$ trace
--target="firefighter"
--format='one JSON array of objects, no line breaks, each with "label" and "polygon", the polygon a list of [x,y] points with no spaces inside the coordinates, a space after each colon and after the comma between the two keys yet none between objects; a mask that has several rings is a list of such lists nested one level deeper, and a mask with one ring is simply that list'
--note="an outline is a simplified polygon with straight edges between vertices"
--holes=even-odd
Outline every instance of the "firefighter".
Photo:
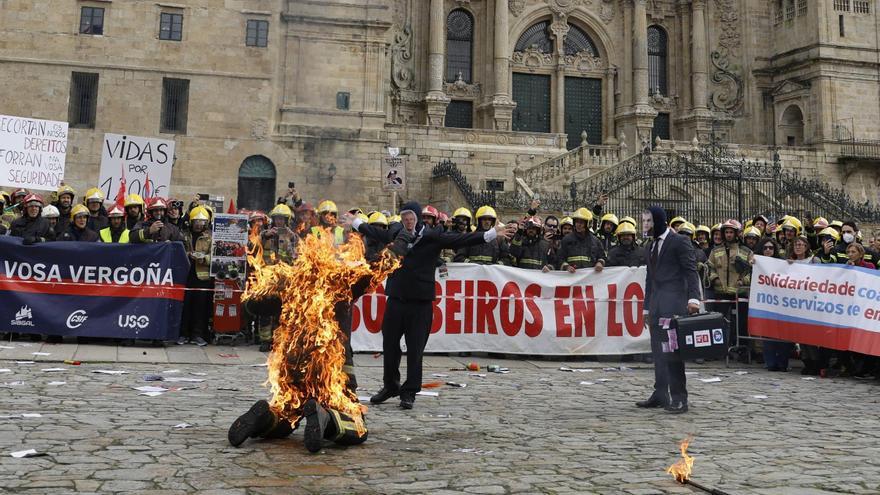
[{"label": "firefighter", "polygon": [[752,226],[759,230],[760,235],[759,238],[763,238],[766,234],[766,229],[769,223],[768,219],[763,215],[756,215],[752,220]]},{"label": "firefighter", "polygon": [[93,230],[88,227],[88,222],[91,215],[87,207],[77,203],[71,210],[70,215],[71,222],[67,230],[57,237],[57,240],[64,241],[98,242],[98,234]]},{"label": "firefighter", "polygon": [[608,255],[608,266],[625,266],[630,267],[645,266],[647,263],[647,255],[644,247],[640,246],[636,243],[636,231],[635,226],[628,222],[620,222],[615,232],[618,243],[610,251]]},{"label": "firefighter", "polygon": [[130,242],[130,232],[125,224],[124,211],[118,205],[114,205],[108,212],[108,216],[109,226],[103,229],[99,233],[100,241],[106,243],[119,243],[124,244]]},{"label": "firefighter", "polygon": [[84,203],[89,211],[88,228],[95,232],[99,231],[108,226],[108,220],[106,215],[106,211],[103,206],[104,195],[98,188],[94,187],[85,192]]},{"label": "firefighter", "polygon": [[[498,242],[488,242],[477,245],[462,247],[457,251],[453,261],[485,265],[493,265],[498,263],[500,254],[500,248]],[[477,221],[476,232],[484,232],[494,229],[497,222],[497,215],[494,209],[490,206],[481,206],[477,211],[475,216]]]},{"label": "firefighter", "polygon": [[426,205],[423,209],[421,213],[422,219],[424,223],[432,228],[438,227],[439,217],[439,211],[434,207],[430,205]]},{"label": "firefighter", "polygon": [[[369,237],[364,237],[365,253],[365,258],[369,263],[377,260],[381,251],[385,248],[385,245],[373,238]],[[368,217],[368,224],[377,228],[387,230],[389,227],[389,223],[387,217],[382,213],[377,211],[371,213]]]},{"label": "firefighter", "polygon": [[[291,209],[284,203],[276,205],[270,213],[270,226],[261,233],[264,263],[268,264],[285,263],[292,263],[296,256],[296,249],[299,239],[290,227],[293,216]],[[260,342],[260,352],[266,352],[272,349],[272,333],[279,320],[281,308],[279,299],[270,297],[271,301],[266,303],[266,311],[257,311],[258,321],[258,334]]]},{"label": "firefighter", "polygon": [[11,200],[8,204],[6,211],[10,213],[13,217],[13,219],[23,216],[26,208],[26,197],[30,195],[27,189],[19,188],[12,193]]},{"label": "firefighter", "polygon": [[145,203],[141,196],[137,194],[129,194],[126,198],[124,203],[126,228],[130,230],[134,228],[135,225],[144,220],[145,216],[144,213]]},{"label": "firefighter", "polygon": [[588,227],[593,218],[593,213],[583,207],[576,210],[571,216],[574,223],[574,231],[562,239],[560,248],[556,256],[559,270],[566,270],[570,273],[575,273],[576,269],[594,267],[597,272],[601,272],[605,264],[605,253],[599,241],[593,233],[589,231]]},{"label": "firefighter", "polygon": [[537,216],[523,218],[510,244],[510,255],[516,259],[516,266],[525,269],[549,271],[551,267],[551,263],[548,257],[550,252],[550,244],[542,235],[542,219]]},{"label": "firefighter", "polygon": [[[711,252],[708,259],[709,273],[709,283],[714,292],[715,298],[736,301],[740,296],[747,297],[751,278],[751,266],[748,259],[752,253],[748,248],[739,243],[738,237],[741,227],[738,221],[731,219],[721,224],[721,232],[724,240],[723,244],[714,248]],[[730,303],[714,303],[715,310],[726,315],[731,322],[730,337],[728,341],[732,343],[737,341],[734,333],[738,325],[741,335],[746,329],[746,321],[747,313],[745,303],[734,302]],[[731,313],[736,315],[736,321],[730,318]]]},{"label": "firefighter", "polygon": [[310,203],[302,202],[295,210],[295,222],[294,229],[303,236],[310,232],[311,228],[317,225],[317,221],[315,209]]},{"label": "firefighter", "polygon": [[59,235],[67,231],[70,221],[71,210],[73,206],[76,193],[72,187],[67,185],[61,185],[57,191],[57,201],[52,205],[57,209],[59,214],[57,222],[55,226],[56,235]]},{"label": "firefighter", "polygon": [[55,232],[50,226],[48,219],[42,218],[41,214],[44,203],[41,197],[33,192],[23,198],[20,204],[24,207],[23,214],[11,223],[9,235],[22,238],[22,244],[27,245],[49,241],[54,241],[56,237]]},{"label": "firefighter", "polygon": [[783,234],[783,238],[780,242],[783,251],[786,255],[791,252],[792,252],[794,240],[800,235],[802,226],[801,222],[794,217],[785,215],[783,222],[780,224],[780,228]]},{"label": "firefighter", "polygon": [[837,230],[828,226],[817,234],[817,242],[819,246],[816,251],[816,255],[822,263],[839,263],[846,264],[847,258],[838,258],[836,246],[839,241],[841,236]]},{"label": "firefighter", "polygon": [[821,247],[818,241],[818,234],[826,228],[828,228],[829,224],[828,220],[823,217],[816,217],[812,223],[808,223],[805,227],[806,235],[810,242],[811,249],[815,251]]},{"label": "firefighter", "polygon": [[56,233],[56,237],[58,236],[58,232],[55,228],[58,223],[60,215],[59,210],[55,206],[51,205],[47,205],[42,211],[41,216],[49,221],[50,226]]},{"label": "firefighter", "polygon": [[190,261],[190,268],[187,279],[187,288],[197,290],[187,290],[184,300],[181,328],[181,334],[177,342],[179,346],[189,342],[201,346],[205,346],[210,338],[208,326],[208,322],[211,312],[212,294],[209,289],[213,289],[213,281],[210,275],[212,235],[208,227],[211,216],[204,207],[200,206],[191,210],[189,214],[189,228],[184,235],[184,245]]},{"label": "firefighter", "polygon": [[560,222],[560,233],[563,238],[569,234],[573,231],[574,227],[573,221],[571,217],[565,216]]},{"label": "firefighter", "polygon": [[753,252],[757,252],[756,250],[759,242],[762,236],[761,230],[753,225],[745,230],[743,237],[743,244]]},{"label": "firefighter", "polygon": [[189,229],[188,221],[183,212],[183,201],[173,199],[169,198],[167,201],[168,207],[167,218],[168,216],[167,222],[175,226],[183,233]]},{"label": "firefighter", "polygon": [[699,249],[708,257],[708,253],[710,244],[710,240],[712,233],[710,227],[704,225],[700,225],[696,228],[695,235],[695,242]]},{"label": "firefighter", "polygon": [[678,217],[674,217],[670,222],[669,225],[673,230],[673,231],[677,232],[681,225],[688,221],[684,217],[678,216],[676,216]]},{"label": "firefighter", "polygon": [[467,208],[461,207],[454,211],[453,216],[453,231],[461,233],[467,233],[471,232],[472,214]]},{"label": "firefighter", "polygon": [[4,213],[7,205],[10,201],[9,195],[6,191],[0,190],[0,235],[6,235],[9,229],[12,220],[7,220],[7,219]]},{"label": "firefighter", "polygon": [[183,240],[181,233],[175,226],[165,222],[166,218],[167,204],[161,197],[153,197],[147,207],[147,219],[140,222],[131,229],[130,236],[131,243],[174,242],[179,242]]},{"label": "firefighter", "polygon": [[338,209],[335,203],[330,200],[325,200],[318,204],[317,212],[318,216],[318,226],[313,226],[310,230],[311,234],[315,235],[320,237],[327,228],[333,236],[335,245],[340,245],[346,243],[348,234],[343,227],[339,226],[337,222],[338,214]]},{"label": "firefighter", "polygon": [[[695,254],[697,265],[697,269],[702,285],[706,285],[708,278],[708,267],[707,265],[708,257],[695,239],[696,229],[693,224],[689,222],[685,222],[684,224],[680,225],[678,233],[689,238],[695,250]],[[757,231],[753,226],[749,228]]]},{"label": "firefighter", "polygon": [[605,252],[608,253],[612,247],[616,246],[618,241],[615,235],[615,232],[618,227],[619,223],[617,216],[611,213],[606,213],[601,219],[599,229],[597,236]]},{"label": "firefighter", "polygon": [[[842,223],[840,240],[835,247],[835,254],[840,263],[846,263],[849,261],[847,253],[847,249],[851,244],[859,242],[860,233],[856,223],[852,219]],[[863,256],[863,260],[876,265],[880,255],[870,247],[865,247],[865,252]]]}]

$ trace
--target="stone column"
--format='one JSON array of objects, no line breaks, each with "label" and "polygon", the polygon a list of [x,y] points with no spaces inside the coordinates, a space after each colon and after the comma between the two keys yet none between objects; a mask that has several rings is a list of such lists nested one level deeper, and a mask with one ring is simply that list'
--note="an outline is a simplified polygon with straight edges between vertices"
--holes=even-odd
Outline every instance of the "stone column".
[{"label": "stone column", "polygon": [[428,92],[425,99],[426,103],[427,124],[433,126],[444,126],[446,108],[450,100],[443,91],[443,74],[444,70],[446,33],[445,25],[444,6],[444,0],[431,0],[430,7],[429,48],[429,57]]},{"label": "stone column", "polygon": [[565,132],[565,67],[561,60],[557,65],[555,77],[556,77],[556,99],[554,124],[552,131],[557,133],[564,134]]},{"label": "stone column", "polygon": [[634,0],[632,31],[633,33],[633,55],[632,59],[633,89],[633,100],[637,109],[648,107],[649,96],[647,41],[647,21],[646,0]]},{"label": "stone column", "polygon": [[604,86],[603,91],[605,96],[603,105],[604,107],[603,132],[604,138],[604,144],[617,144],[618,142],[615,133],[614,119],[615,115],[615,91],[614,82],[617,69],[614,67],[610,67],[605,71]]},{"label": "stone column", "polygon": [[511,130],[512,112],[516,105],[511,99],[509,85],[509,59],[508,55],[509,45],[509,0],[495,0],[494,32],[494,45],[493,49],[494,55],[494,93],[492,103],[493,123],[496,130]]},{"label": "stone column", "polygon": [[691,53],[692,65],[692,91],[694,114],[701,114],[705,115],[709,114],[707,99],[708,68],[707,35],[705,17],[706,0],[693,0],[691,21],[692,39]]}]

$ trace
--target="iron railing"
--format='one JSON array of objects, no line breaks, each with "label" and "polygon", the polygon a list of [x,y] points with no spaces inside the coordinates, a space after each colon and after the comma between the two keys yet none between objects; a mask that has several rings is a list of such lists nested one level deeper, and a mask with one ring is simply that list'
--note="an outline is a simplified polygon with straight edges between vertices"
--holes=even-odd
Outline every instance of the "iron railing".
[{"label": "iron railing", "polygon": [[840,150],[840,155],[839,159],[843,160],[852,159],[861,159],[880,160],[880,141],[872,140],[859,140],[851,138],[846,140],[839,140]]}]

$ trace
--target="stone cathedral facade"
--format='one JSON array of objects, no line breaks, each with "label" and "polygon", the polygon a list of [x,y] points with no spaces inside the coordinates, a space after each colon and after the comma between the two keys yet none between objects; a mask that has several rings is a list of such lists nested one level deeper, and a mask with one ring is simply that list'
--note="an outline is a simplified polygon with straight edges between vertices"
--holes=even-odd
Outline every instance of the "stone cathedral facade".
[{"label": "stone cathedral facade", "polygon": [[[452,160],[475,189],[555,191],[565,183],[521,183],[521,173],[578,147],[589,149],[590,164],[572,172],[575,178],[605,169],[647,147],[681,148],[717,135],[744,156],[768,160],[775,152],[784,165],[845,189],[859,201],[876,201],[880,174],[880,49],[876,0],[175,0],[152,2],[129,0],[0,0],[0,113],[71,121],[67,181],[84,190],[97,180],[103,132],[162,137],[178,142],[171,194],[186,198],[201,191],[238,199],[241,206],[265,207],[293,181],[307,199],[334,198],[344,206],[390,209],[391,195],[380,188],[380,162],[390,146],[406,157],[407,188],[399,196],[450,205],[458,199],[432,186],[431,168],[441,160]],[[184,128],[166,125],[169,109],[180,112],[183,98],[168,99],[169,80],[186,81]]]}]

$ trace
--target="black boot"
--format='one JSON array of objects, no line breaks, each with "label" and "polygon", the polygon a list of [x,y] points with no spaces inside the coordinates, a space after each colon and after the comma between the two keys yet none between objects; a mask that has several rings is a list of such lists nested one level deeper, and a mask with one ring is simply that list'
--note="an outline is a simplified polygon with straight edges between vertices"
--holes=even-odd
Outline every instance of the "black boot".
[{"label": "black boot", "polygon": [[280,419],[276,426],[266,433],[261,436],[267,439],[275,439],[286,438],[293,432],[294,428],[289,421],[285,419]]},{"label": "black boot", "polygon": [[276,420],[266,400],[259,400],[251,407],[249,411],[239,417],[231,426],[228,432],[228,439],[230,444],[237,447],[243,443],[247,438],[253,438],[272,430],[275,425]]},{"label": "black boot", "polygon": [[306,421],[306,425],[304,435],[306,448],[312,453],[318,453],[322,448],[325,431],[330,420],[330,415],[323,407],[319,405],[315,399],[310,399],[306,402],[303,413]]}]

